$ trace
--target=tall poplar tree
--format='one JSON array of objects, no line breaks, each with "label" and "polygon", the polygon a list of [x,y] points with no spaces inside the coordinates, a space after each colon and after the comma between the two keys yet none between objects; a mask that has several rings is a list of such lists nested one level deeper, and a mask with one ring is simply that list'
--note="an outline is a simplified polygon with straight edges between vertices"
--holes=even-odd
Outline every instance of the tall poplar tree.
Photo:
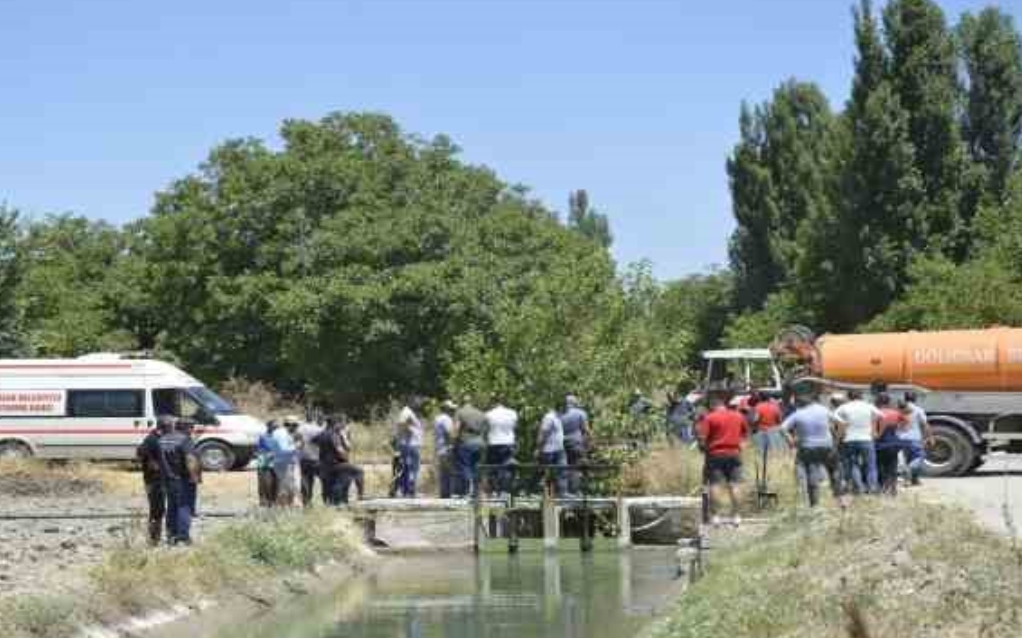
[{"label": "tall poplar tree", "polygon": [[895,96],[908,115],[909,134],[926,199],[924,226],[915,230],[924,234],[924,245],[959,255],[968,241],[967,228],[974,211],[963,205],[962,192],[967,176],[966,157],[959,124],[960,87],[954,38],[939,6],[930,0],[893,0],[884,8],[883,21],[889,57],[890,82]]},{"label": "tall poplar tree", "polygon": [[736,299],[742,308],[759,308],[771,292],[788,281],[801,252],[798,237],[800,228],[811,216],[828,214],[830,203],[826,185],[831,157],[830,140],[834,119],[825,97],[816,85],[792,80],[776,88],[771,101],[754,109],[743,106],[740,121],[741,138],[727,164],[730,181],[734,214],[738,223],[730,245],[731,262],[736,274]]},{"label": "tall poplar tree", "polygon": [[1003,204],[1007,194],[1009,179],[1019,162],[1020,142],[1022,138],[1022,39],[1011,17],[998,8],[990,7],[975,15],[967,13],[962,17],[958,30],[960,45],[968,82],[968,99],[964,122],[964,134],[971,158],[985,169],[986,179],[984,185],[985,195],[995,204]]}]

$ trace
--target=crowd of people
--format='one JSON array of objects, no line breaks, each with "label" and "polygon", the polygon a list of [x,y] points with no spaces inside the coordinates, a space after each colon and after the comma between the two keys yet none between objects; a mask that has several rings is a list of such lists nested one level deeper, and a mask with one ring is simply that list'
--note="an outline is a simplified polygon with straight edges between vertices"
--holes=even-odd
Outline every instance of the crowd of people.
[{"label": "crowd of people", "polygon": [[342,417],[328,416],[320,423],[304,422],[295,416],[287,416],[280,422],[274,419],[267,421],[266,431],[259,439],[256,450],[256,470],[260,505],[267,507],[293,507],[299,498],[303,506],[309,506],[313,501],[316,482],[320,485],[321,498],[324,504],[335,506],[347,503],[353,484],[359,499],[364,498],[364,470],[352,462],[353,445],[348,421]]},{"label": "crowd of people", "polygon": [[[700,448],[705,457],[704,474],[714,523],[719,524],[726,500],[730,506],[730,522],[740,524],[739,506],[743,472],[742,451],[748,445],[755,447],[757,462],[765,468],[770,451],[792,451],[797,479],[811,508],[820,504],[820,489],[826,476],[835,499],[844,506],[851,494],[896,494],[901,458],[905,460],[910,484],[919,484],[930,430],[926,414],[910,391],[896,405],[886,392],[876,392],[870,402],[854,389],[846,394],[832,394],[825,406],[816,395],[802,394],[785,403],[761,393],[735,400],[722,393],[710,394],[708,405],[699,409],[670,393],[663,418],[671,435]],[[347,505],[353,486],[359,500],[365,499],[365,471],[353,462],[353,442],[347,418],[329,416],[316,423],[292,416],[269,421],[257,444],[255,462],[260,506],[270,507],[310,506],[318,483],[322,502],[329,506]],[[466,397],[459,405],[449,400],[441,403],[432,421],[437,497],[448,498],[473,496],[481,491],[506,496],[513,488],[520,419],[517,412],[495,399],[485,412]],[[189,421],[160,415],[156,427],[137,448],[150,508],[148,536],[153,544],[160,543],[165,531],[168,544],[191,543],[191,520],[195,516],[201,471]],[[535,458],[540,471],[534,485],[545,479],[557,496],[577,495],[582,474],[576,468],[585,463],[591,443],[590,418],[575,395],[567,394],[561,405],[548,409],[535,428]],[[426,430],[422,401],[411,401],[398,412],[393,424],[391,497],[418,498],[419,481]],[[651,414],[654,405],[638,393],[630,405],[633,414]]]},{"label": "crowd of people", "polygon": [[[440,498],[464,497],[476,494],[480,488],[499,495],[511,492],[514,477],[513,468],[519,436],[519,414],[497,398],[486,412],[476,406],[469,397],[460,404],[444,400],[432,424],[438,492]],[[580,465],[584,459],[590,436],[588,416],[575,396],[567,395],[562,405],[549,410],[540,421],[536,434],[536,459],[540,465],[551,468],[557,493],[562,495],[577,491],[578,475],[566,467]],[[421,403],[413,402],[401,410],[395,424],[393,438],[394,456],[391,495],[412,498],[418,496],[418,483],[425,429]],[[487,465],[490,471],[480,472],[480,465]]]},{"label": "crowd of people", "polygon": [[908,391],[897,405],[885,391],[876,392],[872,401],[866,401],[861,391],[831,394],[827,406],[815,394],[801,394],[784,404],[762,393],[743,401],[729,401],[726,395],[712,395],[708,409],[696,422],[696,435],[706,458],[704,476],[709,489],[714,524],[724,521],[719,514],[726,499],[730,503],[731,523],[741,523],[738,511],[740,487],[743,480],[742,450],[750,440],[765,460],[768,450],[788,448],[794,451],[795,470],[800,487],[811,508],[820,504],[820,488],[825,476],[836,501],[845,507],[850,495],[881,494],[895,495],[898,489],[901,462],[904,458],[909,485],[918,485],[922,474],[926,445],[932,438],[926,413],[918,404],[914,393]]}]

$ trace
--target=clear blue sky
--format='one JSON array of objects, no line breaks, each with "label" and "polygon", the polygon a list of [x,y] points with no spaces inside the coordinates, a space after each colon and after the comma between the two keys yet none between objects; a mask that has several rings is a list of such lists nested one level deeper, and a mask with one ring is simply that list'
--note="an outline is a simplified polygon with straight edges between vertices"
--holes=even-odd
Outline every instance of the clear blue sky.
[{"label": "clear blue sky", "polygon": [[[466,160],[491,166],[506,180],[527,184],[549,205],[563,211],[569,189],[587,188],[596,207],[611,215],[619,260],[652,259],[660,277],[680,276],[726,260],[726,239],[732,227],[724,161],[736,137],[740,100],[763,101],[777,83],[791,76],[818,81],[836,106],[847,98],[852,56],[850,0],[280,0],[177,0],[161,2],[98,0],[7,0],[0,9],[0,200],[31,214],[70,211],[119,223],[147,214],[154,192],[193,169],[216,143],[236,135],[274,139],[278,123],[288,117],[317,118],[332,110],[378,110],[393,114],[407,129],[427,136],[446,132],[463,148]],[[983,0],[945,0],[942,5],[951,17],[986,4]],[[1003,5],[1020,14],[1014,0]]]}]

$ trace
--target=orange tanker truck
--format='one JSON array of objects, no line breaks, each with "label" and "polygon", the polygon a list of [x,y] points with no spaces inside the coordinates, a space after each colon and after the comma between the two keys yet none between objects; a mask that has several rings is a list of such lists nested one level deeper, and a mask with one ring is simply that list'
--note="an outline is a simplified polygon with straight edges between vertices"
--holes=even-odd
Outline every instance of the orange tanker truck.
[{"label": "orange tanker truck", "polygon": [[783,388],[814,384],[825,392],[858,388],[868,391],[883,385],[895,398],[912,389],[930,418],[934,439],[928,450],[927,470],[930,475],[962,475],[981,465],[984,454],[993,448],[1022,453],[1022,329],[1002,328],[975,330],[813,336],[806,328],[794,327],[781,332],[768,350],[713,351],[703,354],[707,362],[706,387],[711,390],[724,380],[739,392],[760,390],[782,394]]}]

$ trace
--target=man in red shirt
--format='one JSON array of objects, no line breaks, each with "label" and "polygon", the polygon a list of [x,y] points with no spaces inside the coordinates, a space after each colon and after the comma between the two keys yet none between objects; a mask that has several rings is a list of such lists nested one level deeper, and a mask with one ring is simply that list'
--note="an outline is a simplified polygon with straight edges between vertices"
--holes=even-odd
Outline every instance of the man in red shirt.
[{"label": "man in red shirt", "polygon": [[729,409],[722,398],[716,397],[710,400],[711,409],[699,422],[697,428],[700,444],[706,456],[704,470],[704,481],[709,484],[713,524],[717,525],[721,522],[717,513],[719,504],[722,500],[721,492],[726,491],[730,500],[732,520],[735,525],[740,524],[740,518],[738,513],[739,491],[738,485],[742,479],[741,449],[748,432],[746,419],[737,410]]}]

